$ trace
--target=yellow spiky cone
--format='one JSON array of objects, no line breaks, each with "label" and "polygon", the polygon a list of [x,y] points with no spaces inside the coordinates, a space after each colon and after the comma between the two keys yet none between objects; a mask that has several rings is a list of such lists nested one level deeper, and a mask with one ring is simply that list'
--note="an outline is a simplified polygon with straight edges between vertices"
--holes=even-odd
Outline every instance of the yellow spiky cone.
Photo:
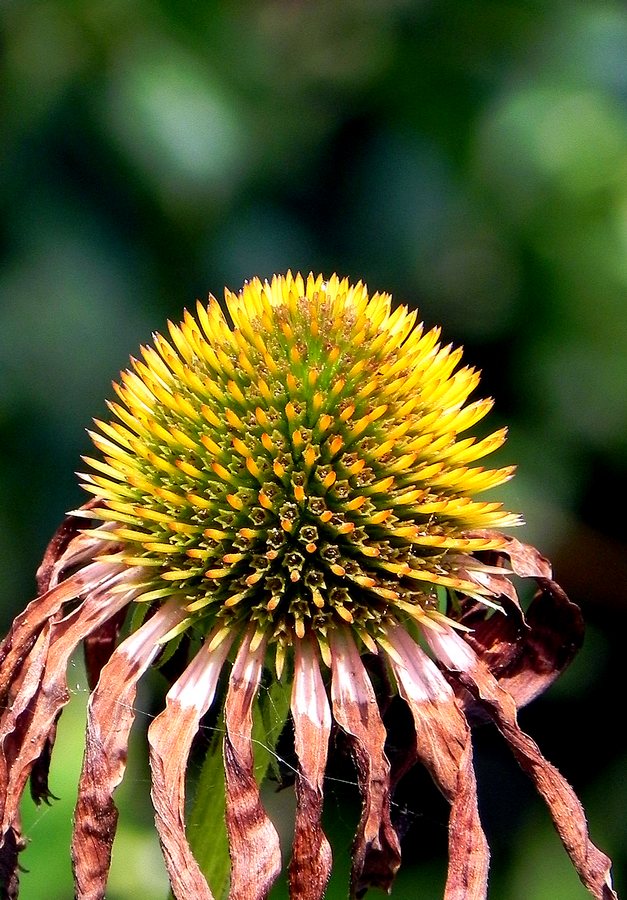
[{"label": "yellow spiky cone", "polygon": [[329,625],[349,623],[366,646],[372,646],[384,623],[406,617],[438,617],[436,586],[476,594],[481,590],[457,573],[459,555],[498,547],[499,537],[468,537],[468,531],[516,525],[519,520],[496,502],[473,499],[474,495],[510,479],[514,468],[487,469],[472,464],[500,446],[506,437],[504,428],[481,440],[459,436],[481,420],[492,406],[490,399],[466,403],[480,377],[474,369],[460,366],[461,350],[439,344],[439,329],[425,331],[405,305],[392,310],[389,294],[369,295],[364,283],[287,274],[265,282],[254,278],[237,294],[226,291],[226,314],[213,297],[177,325],[169,324],[170,341],[158,334],[115,387],[120,402],[110,404],[116,421],[98,423],[93,439],[103,458],[87,460],[96,473],[86,477],[85,486],[105,503],[95,515],[111,523],[107,535],[124,546],[119,555],[130,565],[146,567],[145,601],[179,597],[189,614],[179,631],[194,624],[207,633],[222,621],[226,629],[252,622],[280,651],[312,630],[324,646]]}]

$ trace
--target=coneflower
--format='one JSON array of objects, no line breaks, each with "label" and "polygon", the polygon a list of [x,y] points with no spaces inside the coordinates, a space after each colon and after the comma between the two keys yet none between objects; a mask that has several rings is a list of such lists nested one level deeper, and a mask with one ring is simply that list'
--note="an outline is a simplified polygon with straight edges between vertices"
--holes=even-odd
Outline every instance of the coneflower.
[{"label": "coneflower", "polygon": [[[489,469],[475,464],[505,442],[504,428],[481,439],[462,436],[489,412],[491,400],[467,401],[480,379],[474,368],[460,367],[461,351],[439,343],[439,330],[416,325],[416,314],[358,283],[288,274],[264,283],[254,278],[237,294],[226,292],[225,310],[214,298],[169,328],[169,340],[158,334],[121,377],[111,422],[98,422],[84,485],[95,497],[69,516],[53,540],[39,571],[39,595],[15,621],[0,650],[0,871],[6,897],[17,896],[17,858],[21,844],[18,805],[28,778],[35,800],[48,799],[48,768],[58,716],[68,697],[65,667],[82,641],[91,685],[84,761],[75,816],[72,854],[77,898],[104,898],[117,816],[112,794],[123,777],[137,682],[177,640],[194,649],[148,731],[156,823],[173,892],[181,900],[213,897],[187,841],[184,822],[185,778],[190,748],[205,713],[223,701],[225,808],[230,857],[230,898],[243,900],[266,897],[281,867],[279,838],[262,805],[253,766],[252,717],[263,673],[284,682],[291,694],[290,713],[297,761],[295,828],[289,878],[291,897],[312,900],[323,897],[333,859],[321,823],[331,723],[344,733],[355,760],[364,805],[353,847],[352,895],[359,895],[372,884],[389,890],[400,863],[399,841],[390,812],[390,793],[408,764],[422,762],[451,805],[446,900],[486,897],[489,853],[478,813],[469,723],[477,713],[492,718],[546,802],[556,827],[585,887],[597,898],[610,899],[609,860],[590,841],[582,808],[572,790],[516,722],[516,709],[546,687],[573,657],[582,637],[580,614],[551,578],[550,566],[535,550],[499,532],[520,522],[499,503],[474,496],[511,478],[513,467]],[[416,733],[393,768],[385,752],[386,731],[365,657],[373,654],[412,715]],[[535,578],[539,591],[526,615],[518,601],[511,575]],[[225,697],[216,689],[222,671],[229,671]]]}]

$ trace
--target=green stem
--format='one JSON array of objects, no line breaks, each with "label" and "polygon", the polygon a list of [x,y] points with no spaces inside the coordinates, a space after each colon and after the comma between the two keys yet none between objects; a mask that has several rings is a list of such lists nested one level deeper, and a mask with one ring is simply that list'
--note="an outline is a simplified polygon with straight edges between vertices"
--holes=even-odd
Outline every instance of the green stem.
[{"label": "green stem", "polygon": [[255,766],[255,776],[260,785],[271,769],[278,778],[279,773],[276,749],[289,714],[291,694],[291,683],[286,678],[285,683],[273,680],[266,690],[262,688],[256,702],[253,717],[253,726],[252,735]]},{"label": "green stem", "polygon": [[[225,788],[222,749],[224,729],[224,720],[222,712],[204,761],[196,788],[195,797],[188,825],[188,837],[193,854],[211,889],[216,900],[224,900],[228,897],[230,862],[225,821]],[[276,768],[276,748],[289,713],[291,684],[273,681],[267,689],[261,689],[254,708],[252,737],[256,779],[260,785],[270,769]]]},{"label": "green stem", "polygon": [[228,894],[230,863],[225,822],[225,794],[224,771],[222,751],[224,724],[223,712],[221,712],[209,747],[206,754],[196,788],[193,806],[187,827],[188,838],[193,854],[210,886],[216,900],[225,900]]}]

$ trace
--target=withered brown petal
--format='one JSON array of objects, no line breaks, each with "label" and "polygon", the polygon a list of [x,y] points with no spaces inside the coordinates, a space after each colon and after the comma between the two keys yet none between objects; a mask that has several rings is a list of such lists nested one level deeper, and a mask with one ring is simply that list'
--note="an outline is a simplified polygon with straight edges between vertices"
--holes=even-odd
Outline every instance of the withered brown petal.
[{"label": "withered brown petal", "polygon": [[[25,734],[30,723],[29,707],[39,690],[49,647],[51,624],[49,623],[42,631],[31,650],[28,663],[17,671],[10,695],[0,718],[0,823],[0,837],[6,829],[5,821],[10,824],[17,808],[17,804],[11,804],[8,797],[10,781],[14,767],[20,755]],[[8,820],[4,820],[7,804],[10,809]]]},{"label": "withered brown petal", "polygon": [[401,696],[409,705],[414,721],[416,736],[416,756],[428,770],[437,785],[451,805],[449,828],[449,864],[445,895],[445,900],[482,900],[486,897],[489,862],[489,847],[479,819],[476,782],[472,759],[472,746],[470,729],[450,687],[435,665],[401,627],[389,630],[388,638],[395,653],[388,656]]},{"label": "withered brown petal", "polygon": [[120,631],[124,623],[128,611],[124,608],[84,638],[83,649],[88,687],[93,691],[99,679],[101,670],[110,658],[115,648]]},{"label": "withered brown petal", "polygon": [[6,833],[0,853],[0,900],[17,900],[19,892],[18,859],[19,853],[25,849],[26,841],[22,838],[18,822]]},{"label": "withered brown petal", "polygon": [[226,800],[226,821],[231,860],[231,875],[230,900],[264,900],[281,869],[281,859],[278,833],[262,807],[257,783],[255,779],[252,745],[252,706],[259,687],[265,649],[264,641],[252,652],[250,648],[250,634],[243,639],[231,673],[225,704],[225,719],[226,731],[224,743]]},{"label": "withered brown petal", "polygon": [[533,546],[522,542],[512,536],[486,529],[482,530],[465,531],[465,537],[474,537],[490,539],[497,537],[503,542],[503,546],[494,551],[487,551],[485,555],[490,558],[490,564],[498,564],[501,558],[505,557],[509,562],[509,566],[515,574],[521,577],[552,578],[552,571],[550,562]]},{"label": "withered brown petal", "polygon": [[159,652],[159,639],[184,617],[184,612],[173,601],[162,607],[143,625],[120,645],[102,671],[98,685],[89,700],[85,753],[74,820],[72,855],[77,900],[100,900],[104,897],[118,815],[112,796],[123,777],[126,765],[129,732],[135,718],[134,703],[138,681]]},{"label": "withered brown petal", "polygon": [[10,713],[19,712],[11,732],[7,723],[2,725],[3,747],[11,746],[11,753],[7,757],[7,776],[3,794],[5,799],[2,832],[15,817],[28,776],[41,754],[50,752],[50,742],[54,735],[58,714],[69,698],[66,674],[69,659],[82,639],[93,627],[97,627],[109,615],[127,602],[125,596],[112,594],[107,597],[90,595],[88,599],[66,618],[49,622],[36,642],[25,666],[25,676],[20,685],[20,692],[14,699]]},{"label": "withered brown petal", "polygon": [[104,580],[110,573],[110,569],[100,564],[93,564],[29,603],[25,610],[15,618],[7,635],[0,645],[0,707],[4,709],[11,691],[14,687],[16,676],[31,650],[42,628],[58,615],[64,604],[80,596],[88,584],[92,584],[98,572],[100,580]]},{"label": "withered brown petal", "polygon": [[31,797],[38,806],[42,801],[49,805],[51,800],[55,800],[59,799],[50,791],[49,784],[49,776],[52,753],[56,739],[57,724],[61,713],[59,712],[53,724],[50,728],[39,756],[35,761],[32,768],[29,781]]},{"label": "withered brown petal", "polygon": [[[66,552],[70,544],[80,533],[85,526],[85,519],[81,516],[70,513],[64,519],[51,538],[47,546],[41,563],[38,568],[36,575],[38,590],[38,594],[43,594],[57,583],[56,574],[60,561]],[[82,506],[80,510],[87,511],[103,505],[102,500],[94,497]]]},{"label": "withered brown petal", "polygon": [[462,638],[450,631],[443,640],[428,637],[439,659],[450,669],[452,677],[474,696],[495,723],[509,744],[520,766],[531,778],[536,788],[546,803],[557,831],[584,885],[597,900],[618,900],[611,886],[611,860],[590,841],[584,810],[572,788],[555,767],[544,758],[535,742],[519,727],[515,701],[499,684],[487,668]]},{"label": "withered brown petal", "polygon": [[495,616],[476,626],[467,639],[502,687],[512,696],[518,708],[524,706],[547,689],[572,661],[583,643],[584,623],[579,607],[571,602],[557,583],[548,579],[538,579],[540,587],[527,612],[527,629],[513,629],[509,617]]},{"label": "withered brown petal", "polygon": [[390,821],[390,765],[384,751],[386,733],[379,711],[373,687],[351,635],[337,628],[331,635],[332,679],[331,691],[334,719],[348,737],[357,768],[358,779],[363,799],[363,809],[353,848],[353,864],[351,878],[351,891],[353,896],[360,896],[372,885],[389,891],[400,864],[400,850],[398,838]]},{"label": "withered brown petal", "polygon": [[50,629],[48,626],[40,636],[32,655],[32,665],[20,673],[15,686],[15,695],[4,711],[0,733],[0,837],[0,897],[12,898],[17,896],[19,882],[18,875],[18,853],[25,845],[19,836],[20,832],[19,805],[20,793],[8,790],[15,763],[19,758],[28,724],[28,703],[38,688],[40,673],[48,650]]},{"label": "withered brown petal", "polygon": [[489,848],[479,820],[477,801],[477,789],[473,763],[473,757],[471,735],[469,729],[459,763],[456,793],[452,802],[449,826],[449,863],[444,900],[482,900],[486,897],[489,862]]},{"label": "withered brown petal", "polygon": [[294,728],[295,749],[298,760],[298,771],[295,784],[297,802],[293,854],[289,869],[290,896],[299,900],[319,900],[323,897],[330,873],[332,858],[330,845],[321,828],[324,778],[331,726],[331,713],[315,650],[306,638],[295,644],[295,665],[291,709]]},{"label": "withered brown petal", "polygon": [[[519,605],[509,606],[507,615],[490,614],[481,604],[471,601],[464,602],[462,622],[473,630],[465,638],[499,682],[511,695],[519,708],[528,703],[549,687],[570,663],[582,645],[584,632],[584,623],[579,607],[570,601],[562,589],[551,577],[550,563],[534,548],[507,536],[505,548],[490,554],[492,563],[507,560],[517,576],[534,578],[538,585],[538,590],[525,616],[515,614]],[[503,576],[493,575],[492,580],[496,591]],[[473,532],[472,535],[490,536],[492,532]]]},{"label": "withered brown petal", "polygon": [[211,706],[219,676],[231,643],[226,639],[216,650],[210,651],[208,639],[183,674],[168,692],[165,709],[155,719],[148,730],[152,787],[151,793],[155,810],[155,819],[173,893],[180,900],[213,900],[213,895],[192,853],[185,834],[185,777],[188,758],[193,739],[198,730],[200,720]]}]

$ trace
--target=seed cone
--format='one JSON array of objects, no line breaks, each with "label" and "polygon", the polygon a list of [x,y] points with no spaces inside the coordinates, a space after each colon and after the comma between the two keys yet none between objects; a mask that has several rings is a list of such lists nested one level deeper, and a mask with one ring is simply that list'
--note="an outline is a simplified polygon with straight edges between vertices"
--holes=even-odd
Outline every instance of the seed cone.
[{"label": "seed cone", "polygon": [[474,368],[457,368],[462,352],[438,345],[439,330],[414,327],[416,314],[401,306],[392,312],[389,294],[368,295],[364,284],[287,274],[264,283],[255,278],[238,294],[226,293],[227,315],[214,298],[177,326],[170,324],[170,342],[158,334],[115,388],[121,402],[110,404],[117,422],[100,423],[93,439],[105,460],[88,459],[97,474],[86,477],[86,487],[105,502],[97,517],[111,521],[110,539],[123,544],[121,556],[128,565],[146,567],[146,589],[141,600],[181,597],[189,614],[179,631],[193,623],[207,633],[219,621],[227,628],[250,622],[276,645],[280,659],[286,647],[312,630],[324,645],[330,627],[348,622],[368,647],[399,614],[423,617],[439,609],[435,586],[481,593],[458,573],[459,555],[500,546],[499,539],[464,536],[470,530],[518,524],[498,503],[472,500],[474,494],[508,480],[514,469],[469,466],[504,443],[504,429],[479,440],[457,437],[489,412],[490,399],[465,405],[479,378]]}]

